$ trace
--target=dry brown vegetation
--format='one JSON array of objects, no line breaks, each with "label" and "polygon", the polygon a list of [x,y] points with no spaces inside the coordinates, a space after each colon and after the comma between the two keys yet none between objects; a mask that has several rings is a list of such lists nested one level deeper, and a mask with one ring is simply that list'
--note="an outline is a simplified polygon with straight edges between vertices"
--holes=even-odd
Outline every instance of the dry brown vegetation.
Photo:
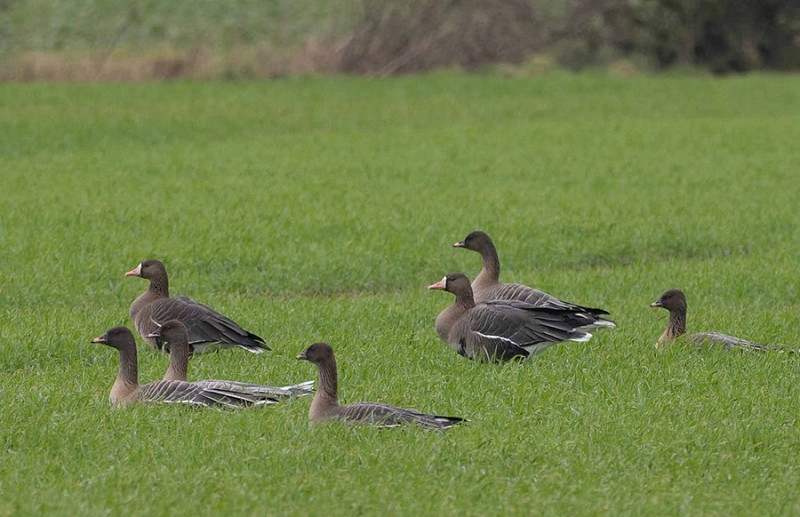
[{"label": "dry brown vegetation", "polygon": [[[59,40],[52,47],[0,52],[0,81],[127,81],[218,78],[250,78],[332,73],[384,75],[422,72],[443,67],[459,67],[472,70],[497,65],[517,67],[516,74],[531,69],[519,65],[542,59],[555,66],[576,69],[592,66],[614,67],[622,61],[626,70],[665,68],[678,65],[702,68],[721,73],[766,69],[789,70],[800,68],[800,4],[768,0],[711,0],[699,3],[670,0],[637,3],[630,0],[410,0],[399,2],[383,0],[364,0],[347,16],[326,12],[332,23],[313,26],[280,19],[270,30],[260,18],[246,27],[230,22],[226,25],[217,22],[210,14],[200,21],[188,21],[173,13],[169,20],[133,3],[129,13],[121,12],[122,21],[105,29],[110,42],[101,44],[101,31],[74,48]],[[179,24],[189,36],[165,41],[151,34]],[[238,19],[249,14],[243,7]],[[0,24],[0,32],[10,32]]]},{"label": "dry brown vegetation", "polygon": [[294,76],[309,73],[333,73],[337,70],[335,59],[337,52],[335,46],[326,45],[313,37],[309,37],[295,49],[277,49],[267,44],[243,46],[222,50],[199,46],[188,49],[167,49],[135,55],[117,50],[109,52],[27,52],[4,59],[0,71],[0,81],[26,81],[49,80],[53,81],[110,82],[144,81],[149,80],[243,78]]},{"label": "dry brown vegetation", "polygon": [[377,2],[370,3],[338,58],[338,68],[345,73],[364,73],[381,75],[416,72],[447,66],[459,66],[467,68],[476,68],[495,63],[523,63],[542,44],[535,28],[539,23],[532,4],[526,0],[424,0],[413,4],[389,5]]}]

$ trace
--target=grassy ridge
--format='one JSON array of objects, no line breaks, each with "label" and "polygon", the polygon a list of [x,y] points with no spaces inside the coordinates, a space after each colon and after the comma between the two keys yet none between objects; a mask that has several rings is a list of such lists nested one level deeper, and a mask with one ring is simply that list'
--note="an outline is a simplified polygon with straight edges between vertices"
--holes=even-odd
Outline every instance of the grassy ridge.
[{"label": "grassy ridge", "polygon": [[[798,304],[796,271],[800,90],[794,77],[758,77],[718,80],[552,76],[533,81],[440,75],[425,78],[289,80],[266,83],[183,83],[123,85],[0,85],[0,257],[3,261],[0,322],[0,390],[6,465],[0,475],[0,514],[44,512],[259,513],[447,512],[491,513],[797,513],[797,361],[784,355],[693,354],[677,347],[658,354],[652,348],[667,315],[646,308],[665,288],[681,287],[688,293],[691,329],[725,331],[755,340],[796,345]],[[305,399],[262,411],[236,413],[151,407],[111,412],[106,399],[117,363],[111,352],[87,342],[110,326],[128,323],[127,306],[146,284],[121,275],[151,255],[166,261],[173,291],[206,302],[265,337],[275,350],[265,358],[232,352],[197,358],[191,375],[288,384],[314,377],[311,367],[292,358],[312,340],[328,340],[338,352],[344,401],[375,400],[468,417],[474,422],[447,434],[326,427],[308,430]],[[478,256],[449,246],[477,227],[490,233],[498,245],[506,279],[528,283],[573,301],[608,308],[620,326],[587,344],[555,347],[528,364],[494,367],[466,362],[439,344],[431,322],[451,298],[424,288],[448,271],[477,272]],[[141,375],[146,381],[162,375],[166,359],[142,348]]]}]

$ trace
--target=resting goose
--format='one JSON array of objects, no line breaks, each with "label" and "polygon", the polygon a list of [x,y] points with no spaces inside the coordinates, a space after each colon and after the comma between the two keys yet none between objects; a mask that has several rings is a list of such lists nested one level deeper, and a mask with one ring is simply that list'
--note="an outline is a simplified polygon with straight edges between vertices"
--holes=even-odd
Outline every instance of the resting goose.
[{"label": "resting goose", "polygon": [[230,390],[206,387],[200,384],[175,380],[169,381],[162,380],[139,386],[138,381],[138,370],[136,346],[132,332],[125,326],[111,328],[101,336],[91,342],[104,344],[118,350],[120,362],[119,370],[109,398],[112,405],[120,407],[139,402],[152,402],[181,403],[200,406],[217,406],[233,408],[239,408],[253,405],[272,404],[277,403],[277,399],[250,394],[234,392]]},{"label": "resting goose", "polygon": [[[190,349],[187,330],[184,324],[178,320],[169,320],[147,336],[159,342],[159,348],[169,349],[169,366],[163,378],[166,381],[187,381],[188,366],[190,355]],[[204,380],[202,381],[193,381],[194,384],[210,388],[215,388],[271,397],[279,399],[311,394],[313,390],[313,380],[294,385],[278,387],[223,380]]]},{"label": "resting goose", "polygon": [[491,300],[517,300],[526,302],[538,307],[547,307],[580,311],[586,314],[592,321],[586,326],[586,330],[603,327],[608,328],[615,328],[615,323],[604,317],[608,312],[602,309],[582,306],[561,300],[544,292],[521,284],[511,283],[499,283],[500,267],[499,257],[491,238],[484,231],[474,231],[468,235],[461,241],[454,243],[453,246],[478,252],[481,256],[483,265],[479,273],[472,283],[472,288],[475,300],[479,303]]},{"label": "resting goose", "polygon": [[167,272],[162,262],[150,259],[141,263],[134,269],[125,273],[126,276],[136,276],[150,280],[149,288],[135,299],[130,308],[130,316],[137,330],[148,345],[157,347],[156,341],[148,336],[160,324],[172,319],[180,320],[187,326],[192,352],[197,354],[222,348],[231,348],[238,347],[254,353],[261,353],[265,350],[270,350],[262,338],[244,329],[238,324],[203,304],[186,297],[170,297]]},{"label": "resting goose", "polygon": [[[672,289],[663,293],[658,300],[650,304],[651,307],[660,307],[669,311],[669,320],[666,328],[655,345],[657,349],[668,345],[686,333],[686,325],[687,303],[684,293],[677,289]],[[766,351],[771,350],[793,352],[798,351],[788,347],[761,344],[752,342],[739,338],[715,332],[700,332],[692,335],[691,341],[700,345],[706,344],[710,347],[720,346],[727,350],[737,347],[746,350]]]},{"label": "resting goose", "polygon": [[454,351],[470,359],[501,362],[519,358],[524,359],[536,354],[561,341],[587,342],[593,335],[581,329],[593,320],[584,310],[555,307],[540,307],[518,300],[491,300],[476,304],[468,277],[461,273],[447,274],[441,281],[430,285],[427,289],[442,290],[455,294],[455,302],[437,316],[435,327],[441,339]]},{"label": "resting goose", "polygon": [[314,343],[303,352],[295,357],[299,360],[306,360],[317,365],[319,376],[318,388],[309,411],[309,418],[311,425],[336,420],[365,424],[372,424],[382,427],[395,427],[408,424],[414,424],[429,428],[446,429],[466,419],[456,417],[448,417],[425,414],[393,406],[369,402],[360,402],[343,406],[338,405],[338,386],[336,361],[332,347],[326,343]]}]

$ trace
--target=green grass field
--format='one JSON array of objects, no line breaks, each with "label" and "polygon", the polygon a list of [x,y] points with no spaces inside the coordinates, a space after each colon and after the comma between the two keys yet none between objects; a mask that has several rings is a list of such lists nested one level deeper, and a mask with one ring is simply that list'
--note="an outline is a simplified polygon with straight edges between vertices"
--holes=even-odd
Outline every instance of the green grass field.
[{"label": "green grass field", "polygon": [[[697,353],[687,346],[653,349],[668,315],[647,305],[670,287],[687,292],[690,330],[716,330],[763,342],[798,346],[800,287],[797,280],[800,186],[800,76],[755,76],[725,80],[671,77],[629,79],[556,74],[533,80],[443,75],[385,80],[333,78],[250,83],[0,85],[0,307],[0,515],[63,514],[219,515],[500,514],[788,515],[800,513],[800,358],[784,354]],[[205,302],[266,338],[274,352],[260,356],[231,351],[197,357],[189,376],[281,384],[316,378],[312,364],[293,360],[311,341],[328,340],[338,352],[342,401],[372,400],[470,418],[472,423],[441,433],[412,429],[381,430],[333,425],[308,428],[308,397],[265,409],[236,412],[155,406],[113,410],[106,400],[118,365],[113,351],[89,341],[113,325],[129,324],[128,307],[147,282],[122,275],[150,256],[164,260],[174,292]],[[502,279],[533,285],[571,301],[609,309],[619,328],[597,333],[589,344],[560,344],[525,364],[491,365],[470,363],[439,343],[432,321],[452,296],[425,288],[448,272],[478,273],[479,256],[450,246],[476,228],[493,235],[504,267]],[[145,382],[162,376],[167,358],[140,346],[140,375]]]}]

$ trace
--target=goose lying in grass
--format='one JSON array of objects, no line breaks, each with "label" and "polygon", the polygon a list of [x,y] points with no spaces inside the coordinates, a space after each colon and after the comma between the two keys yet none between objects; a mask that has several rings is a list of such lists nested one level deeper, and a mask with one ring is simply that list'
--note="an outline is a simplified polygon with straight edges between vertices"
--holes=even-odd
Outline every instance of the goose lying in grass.
[{"label": "goose lying in grass", "polygon": [[[661,348],[673,342],[686,333],[687,305],[684,293],[677,289],[672,289],[663,293],[658,300],[650,304],[651,307],[660,307],[669,311],[669,319],[666,329],[658,339],[655,348]],[[737,348],[743,350],[767,351],[769,350],[795,352],[797,350],[787,347],[761,344],[752,342],[739,338],[715,332],[702,332],[691,335],[691,341],[699,345],[720,346],[727,350]]]},{"label": "goose lying in grass", "polygon": [[130,308],[130,316],[137,330],[148,345],[156,347],[156,341],[148,337],[158,325],[173,319],[181,320],[188,329],[192,353],[201,353],[222,348],[241,348],[254,353],[261,353],[265,350],[270,350],[262,338],[244,329],[238,324],[203,304],[186,297],[170,297],[168,278],[165,266],[158,260],[150,259],[141,263],[134,269],[125,273],[126,276],[136,276],[150,280],[149,288],[135,299]]},{"label": "goose lying in grass", "polygon": [[111,328],[103,335],[92,340],[92,342],[106,345],[118,350],[120,363],[119,370],[109,398],[111,403],[118,407],[140,402],[180,403],[199,406],[216,406],[238,408],[254,405],[274,404],[279,402],[274,398],[203,386],[202,384],[173,380],[162,380],[143,385],[138,385],[138,370],[136,346],[132,332],[125,326]]},{"label": "goose lying in grass", "polygon": [[428,289],[442,290],[455,294],[455,301],[438,315],[435,325],[436,330],[442,340],[452,349],[461,355],[471,359],[500,362],[518,358],[526,359],[561,341],[587,342],[593,335],[582,329],[593,321],[593,317],[580,309],[535,306],[518,300],[492,300],[475,304],[469,280],[463,273],[447,274],[441,281],[430,285]]},{"label": "goose lying in grass", "polygon": [[299,360],[306,360],[317,365],[319,376],[318,387],[309,411],[309,419],[312,424],[338,420],[355,423],[376,425],[380,427],[394,427],[411,424],[437,429],[446,429],[466,419],[432,415],[383,404],[368,402],[360,402],[343,406],[339,405],[338,396],[338,378],[336,362],[332,347],[326,343],[314,343],[295,358]]},{"label": "goose lying in grass", "polygon": [[482,259],[482,267],[479,273],[472,283],[473,295],[477,303],[493,300],[517,300],[529,303],[535,306],[580,311],[593,321],[586,326],[586,330],[603,327],[608,328],[615,328],[615,323],[604,317],[608,312],[602,309],[582,306],[561,300],[544,292],[521,284],[511,283],[499,283],[500,267],[499,256],[491,239],[485,232],[475,231],[466,236],[462,241],[456,242],[453,246],[478,252]]},{"label": "goose lying in grass", "polygon": [[[169,349],[170,363],[163,380],[168,381],[188,381],[187,377],[190,352],[187,329],[183,323],[177,320],[169,320],[147,336],[159,342],[159,348]],[[281,399],[313,393],[313,381],[308,381],[295,385],[277,387],[232,381],[222,380],[204,380],[202,381],[194,381],[193,384],[209,388],[222,389]]]}]

